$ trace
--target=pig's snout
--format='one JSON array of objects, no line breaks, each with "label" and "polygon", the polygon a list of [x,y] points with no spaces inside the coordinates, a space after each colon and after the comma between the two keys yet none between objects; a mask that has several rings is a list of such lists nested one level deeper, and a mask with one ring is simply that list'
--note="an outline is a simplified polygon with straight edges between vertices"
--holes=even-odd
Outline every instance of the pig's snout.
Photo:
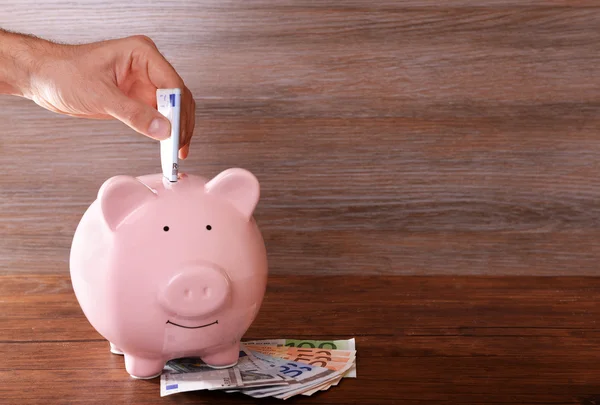
[{"label": "pig's snout", "polygon": [[169,312],[175,315],[183,317],[194,317],[207,316],[217,311],[224,305],[230,294],[230,287],[228,279],[220,270],[207,267],[186,270],[177,274],[169,280],[167,284],[161,292],[160,301],[163,307]]}]

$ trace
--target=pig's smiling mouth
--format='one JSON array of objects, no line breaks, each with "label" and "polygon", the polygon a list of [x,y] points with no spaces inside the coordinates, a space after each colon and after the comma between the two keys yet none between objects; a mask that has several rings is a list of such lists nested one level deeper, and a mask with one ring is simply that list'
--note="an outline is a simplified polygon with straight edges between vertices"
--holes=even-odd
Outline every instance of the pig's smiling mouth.
[{"label": "pig's smiling mouth", "polygon": [[218,324],[218,320],[215,321],[211,323],[203,325],[193,327],[191,326],[186,326],[174,323],[169,320],[165,323],[170,324],[183,328],[190,329],[195,329],[207,327],[216,324]]}]

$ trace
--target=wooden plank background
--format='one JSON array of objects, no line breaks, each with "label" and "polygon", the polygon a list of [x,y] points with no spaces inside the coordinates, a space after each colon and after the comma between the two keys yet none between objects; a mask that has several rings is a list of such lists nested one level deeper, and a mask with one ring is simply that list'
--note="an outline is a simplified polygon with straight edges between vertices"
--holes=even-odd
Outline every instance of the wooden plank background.
[{"label": "wooden plank background", "polygon": [[[600,227],[600,9],[596,1],[431,1],[427,0],[261,1],[12,1],[0,0],[0,27],[66,42],[86,42],[137,34],[148,34],[181,74],[197,100],[196,129],[189,158],[181,165],[184,171],[211,177],[227,167],[241,166],[255,173],[262,184],[262,198],[256,213],[267,243],[272,274],[396,274],[598,275]],[[0,98],[0,272],[5,273],[67,273],[70,242],[77,222],[104,180],[119,174],[141,175],[160,171],[158,145],[119,123],[83,120],[55,115],[26,100],[4,96]]]}]

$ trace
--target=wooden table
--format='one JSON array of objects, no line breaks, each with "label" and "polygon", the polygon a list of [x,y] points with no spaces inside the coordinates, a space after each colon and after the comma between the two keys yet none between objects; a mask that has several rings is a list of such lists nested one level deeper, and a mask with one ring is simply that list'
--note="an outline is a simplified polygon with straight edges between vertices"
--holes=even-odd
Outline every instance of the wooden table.
[{"label": "wooden table", "polygon": [[[357,338],[357,379],[344,379],[338,386],[309,398],[301,397],[287,400],[294,403],[355,404],[507,404],[597,404],[600,399],[600,331],[597,325],[600,314],[600,278],[497,277],[321,276],[272,276],[260,315],[245,338]],[[107,343],[91,328],[76,302],[68,277],[61,275],[32,275],[0,277],[0,300],[4,312],[0,322],[0,396],[2,404],[141,404],[190,403],[199,404],[282,403],[274,399],[255,400],[245,396],[220,392],[198,392],[159,397],[159,380],[134,380],[125,372],[122,357],[109,354]]]}]

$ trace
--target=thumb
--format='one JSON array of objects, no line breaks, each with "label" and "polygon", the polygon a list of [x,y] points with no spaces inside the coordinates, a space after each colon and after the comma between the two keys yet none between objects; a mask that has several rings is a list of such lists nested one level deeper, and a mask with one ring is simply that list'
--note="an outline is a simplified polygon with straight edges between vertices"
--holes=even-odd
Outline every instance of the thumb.
[{"label": "thumb", "polygon": [[119,120],[134,130],[141,134],[160,141],[169,138],[171,129],[169,120],[154,108],[137,100],[128,97],[116,88],[108,99],[105,108],[105,112],[109,115]]}]

